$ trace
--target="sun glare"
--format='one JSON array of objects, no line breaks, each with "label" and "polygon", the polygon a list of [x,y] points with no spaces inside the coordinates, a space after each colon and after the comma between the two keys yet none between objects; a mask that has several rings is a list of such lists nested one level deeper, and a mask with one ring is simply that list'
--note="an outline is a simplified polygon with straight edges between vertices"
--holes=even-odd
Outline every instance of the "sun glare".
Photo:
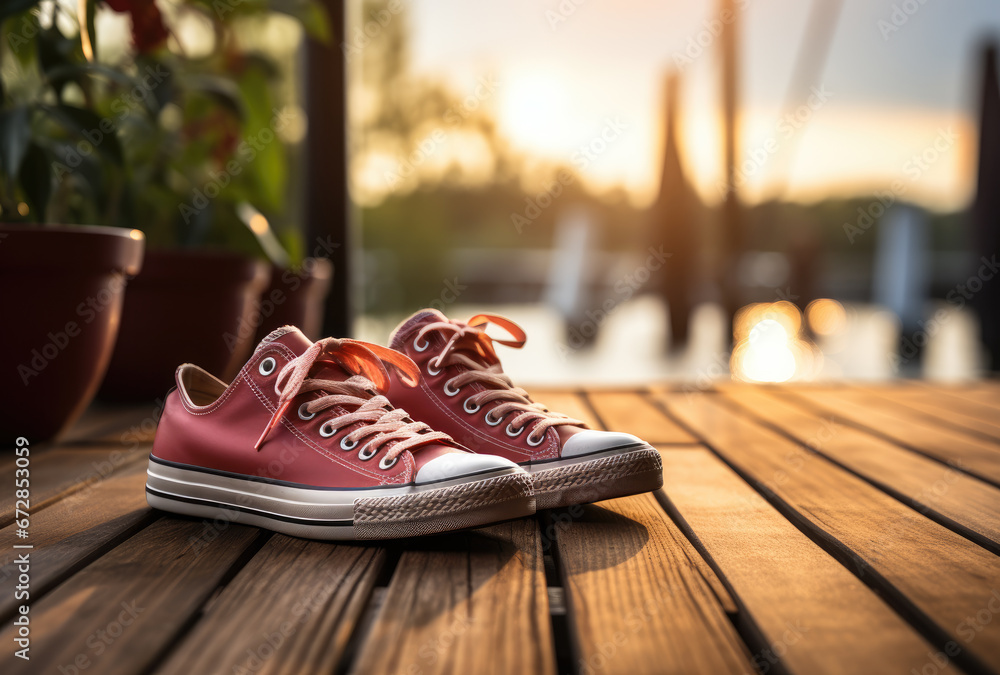
[{"label": "sun glare", "polygon": [[801,338],[802,316],[797,307],[790,302],[782,301],[774,303],[758,303],[746,306],[739,311],[734,320],[734,348],[730,363],[733,377],[742,381],[775,383],[798,379],[811,379],[818,369],[821,356],[812,344]]}]

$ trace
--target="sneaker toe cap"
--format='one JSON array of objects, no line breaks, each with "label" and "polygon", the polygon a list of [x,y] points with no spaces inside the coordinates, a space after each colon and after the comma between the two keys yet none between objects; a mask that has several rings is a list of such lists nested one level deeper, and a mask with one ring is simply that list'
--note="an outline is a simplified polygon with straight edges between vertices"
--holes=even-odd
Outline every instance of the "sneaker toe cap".
[{"label": "sneaker toe cap", "polygon": [[572,457],[621,448],[640,445],[644,447],[648,445],[643,440],[633,435],[625,433],[596,430],[584,430],[573,434],[563,443],[561,457]]},{"label": "sneaker toe cap", "polygon": [[414,480],[418,484],[454,479],[469,475],[506,469],[519,469],[518,465],[507,459],[497,456],[464,452],[455,452],[442,455],[431,460],[422,466],[416,474]]}]

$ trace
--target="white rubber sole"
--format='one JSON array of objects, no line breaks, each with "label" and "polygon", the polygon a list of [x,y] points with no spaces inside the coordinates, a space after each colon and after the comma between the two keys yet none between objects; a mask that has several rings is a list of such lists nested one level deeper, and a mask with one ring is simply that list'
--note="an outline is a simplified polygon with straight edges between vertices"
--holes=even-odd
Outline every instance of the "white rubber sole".
[{"label": "white rubber sole", "polygon": [[557,508],[621,497],[653,491],[663,487],[662,460],[658,451],[648,444],[642,443],[629,446],[613,448],[575,457],[551,460],[522,465],[532,476],[537,509]]},{"label": "white rubber sole", "polygon": [[181,515],[222,520],[260,527],[299,537],[327,540],[391,539],[444,532],[532,515],[536,510],[531,477],[523,469],[512,467],[427,484],[355,489],[315,488],[251,476],[245,476],[181,465],[150,456],[146,484],[147,501],[151,507]]}]

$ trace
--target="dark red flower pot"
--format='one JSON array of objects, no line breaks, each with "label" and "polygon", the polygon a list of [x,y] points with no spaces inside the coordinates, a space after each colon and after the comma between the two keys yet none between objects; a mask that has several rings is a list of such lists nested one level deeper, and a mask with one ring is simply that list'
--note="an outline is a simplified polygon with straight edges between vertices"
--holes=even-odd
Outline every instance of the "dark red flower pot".
[{"label": "dark red flower pot", "polygon": [[23,435],[30,443],[51,439],[70,426],[90,403],[106,371],[118,333],[127,280],[138,273],[142,265],[145,237],[141,231],[107,227],[0,224],[0,314],[3,324],[3,348],[0,352],[0,386],[4,392],[0,415],[0,447],[13,446],[16,438]]},{"label": "dark red flower pot", "polygon": [[286,325],[296,325],[311,340],[318,340],[321,336],[325,300],[331,284],[333,265],[327,258],[308,258],[299,266],[292,268],[272,267],[271,282],[266,292],[262,295],[257,314],[255,343],[259,341],[274,329]]},{"label": "dark red flower pot", "polygon": [[99,395],[104,400],[152,400],[165,395],[174,382],[174,372],[181,363],[195,363],[228,382],[239,370],[253,347],[253,331],[245,328],[252,320],[254,309],[269,281],[269,265],[233,253],[189,250],[154,250],[148,252],[142,273],[131,282],[125,304],[118,343]]}]

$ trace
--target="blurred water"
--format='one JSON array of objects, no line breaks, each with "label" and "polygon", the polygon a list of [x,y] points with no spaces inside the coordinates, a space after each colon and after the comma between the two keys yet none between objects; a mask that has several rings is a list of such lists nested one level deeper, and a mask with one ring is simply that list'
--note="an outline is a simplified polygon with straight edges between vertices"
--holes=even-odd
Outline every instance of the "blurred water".
[{"label": "blurred water", "polygon": [[[688,349],[676,354],[668,354],[667,309],[659,299],[645,294],[620,304],[606,317],[595,315],[572,327],[575,331],[568,333],[558,312],[540,304],[473,306],[454,304],[445,309],[450,318],[467,318],[483,311],[506,316],[522,326],[529,337],[523,350],[498,347],[506,371],[518,383],[530,386],[620,385],[628,386],[660,381],[684,382],[701,388],[719,380],[731,380],[730,355],[731,329],[720,306],[704,303],[694,311]],[[846,304],[842,329],[816,338],[809,367],[797,374],[796,379],[884,381],[900,377],[921,377],[949,382],[979,378],[983,361],[974,314],[947,306],[928,305],[921,333],[906,336],[910,342],[924,345],[922,358],[901,352],[899,323],[893,313],[873,305]],[[404,316],[386,317],[363,316],[355,322],[355,335],[360,339],[385,344],[392,329]],[[591,345],[579,346],[577,337],[599,323],[597,336]]]}]

